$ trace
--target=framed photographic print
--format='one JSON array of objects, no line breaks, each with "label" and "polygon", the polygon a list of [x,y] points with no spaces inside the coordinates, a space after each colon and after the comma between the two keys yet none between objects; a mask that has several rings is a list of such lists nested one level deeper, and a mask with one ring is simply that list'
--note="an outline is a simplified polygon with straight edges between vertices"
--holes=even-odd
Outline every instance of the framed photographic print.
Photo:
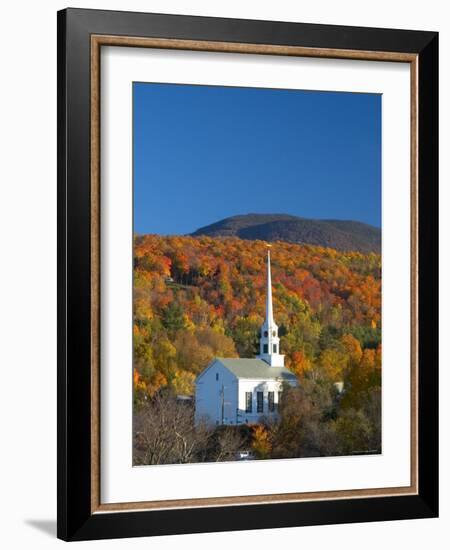
[{"label": "framed photographic print", "polygon": [[437,231],[438,37],[434,32],[381,29],[72,9],[58,13],[58,253],[59,257],[58,474],[58,537],[73,540],[431,517],[438,515]]}]

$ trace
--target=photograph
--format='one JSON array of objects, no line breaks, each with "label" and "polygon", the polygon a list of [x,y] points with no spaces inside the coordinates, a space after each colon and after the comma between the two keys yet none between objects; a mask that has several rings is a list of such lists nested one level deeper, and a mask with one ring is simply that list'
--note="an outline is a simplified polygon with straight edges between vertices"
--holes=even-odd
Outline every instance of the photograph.
[{"label": "photograph", "polygon": [[[439,34],[429,18],[393,20],[392,4],[376,21],[370,12],[359,22],[350,10],[331,6],[326,22],[320,14],[262,13],[215,13],[206,5],[196,13],[176,13],[67,8],[57,12],[57,47],[57,537],[66,541],[173,535],[248,531],[255,542],[272,530],[308,526],[315,546],[318,526],[341,529],[348,525],[439,517],[438,251],[438,146]],[[34,209],[35,201],[21,201]]]},{"label": "photograph", "polygon": [[133,367],[130,377],[133,394],[133,466],[370,455],[382,454],[382,94],[141,82],[132,82],[133,238]]}]

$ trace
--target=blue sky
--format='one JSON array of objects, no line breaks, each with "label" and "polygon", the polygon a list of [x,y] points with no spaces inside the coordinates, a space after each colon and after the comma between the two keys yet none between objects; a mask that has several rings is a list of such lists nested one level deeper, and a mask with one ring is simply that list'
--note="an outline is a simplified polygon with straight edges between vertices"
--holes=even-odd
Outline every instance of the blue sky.
[{"label": "blue sky", "polygon": [[364,94],[142,83],[133,83],[134,233],[185,234],[229,216],[248,213],[285,213],[310,218],[352,219],[381,227],[381,95]]}]

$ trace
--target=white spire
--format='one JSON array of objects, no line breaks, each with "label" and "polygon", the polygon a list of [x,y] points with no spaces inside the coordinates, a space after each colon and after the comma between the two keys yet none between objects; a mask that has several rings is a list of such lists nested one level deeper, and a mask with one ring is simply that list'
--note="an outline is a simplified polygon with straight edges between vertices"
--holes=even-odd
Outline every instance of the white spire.
[{"label": "white spire", "polygon": [[284,355],[280,355],[279,350],[279,346],[278,327],[275,322],[273,316],[272,290],[270,250],[269,249],[267,257],[267,278],[266,301],[266,318],[261,328],[260,349],[260,353],[257,357],[267,362],[270,366],[279,367],[284,367]]},{"label": "white spire", "polygon": [[267,255],[267,280],[266,303],[266,320],[269,325],[274,324],[273,315],[272,294],[271,271],[270,252],[269,248]]}]

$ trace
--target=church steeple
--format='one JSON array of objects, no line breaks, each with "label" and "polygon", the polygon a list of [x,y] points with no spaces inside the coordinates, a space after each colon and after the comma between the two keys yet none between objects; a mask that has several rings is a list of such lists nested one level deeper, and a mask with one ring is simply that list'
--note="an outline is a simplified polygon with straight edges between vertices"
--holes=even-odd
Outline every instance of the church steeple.
[{"label": "church steeple", "polygon": [[267,262],[267,279],[266,302],[266,318],[261,328],[260,349],[260,353],[257,357],[263,360],[273,367],[284,367],[284,355],[280,355],[279,345],[278,328],[274,320],[273,315],[272,290],[271,275],[270,250],[268,249]]}]

